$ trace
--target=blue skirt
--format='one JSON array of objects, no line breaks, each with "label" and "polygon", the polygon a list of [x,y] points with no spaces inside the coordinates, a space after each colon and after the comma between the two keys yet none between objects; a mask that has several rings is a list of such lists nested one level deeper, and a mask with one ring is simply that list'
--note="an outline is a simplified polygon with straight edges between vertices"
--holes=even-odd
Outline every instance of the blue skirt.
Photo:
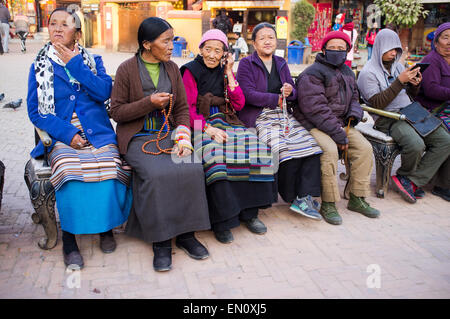
[{"label": "blue skirt", "polygon": [[63,184],[59,190],[55,191],[56,201],[62,230],[75,234],[95,234],[108,231],[122,224],[127,220],[130,210],[132,202],[132,190],[116,179],[97,182],[91,182],[69,181]]}]

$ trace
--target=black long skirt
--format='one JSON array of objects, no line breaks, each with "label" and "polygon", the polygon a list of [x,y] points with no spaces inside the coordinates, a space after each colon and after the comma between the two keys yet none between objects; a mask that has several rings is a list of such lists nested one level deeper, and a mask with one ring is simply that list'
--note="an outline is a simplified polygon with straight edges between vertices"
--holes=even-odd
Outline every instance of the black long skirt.
[{"label": "black long skirt", "polygon": [[281,197],[285,202],[290,203],[298,196],[300,198],[309,195],[315,197],[319,197],[321,193],[321,179],[320,158],[320,154],[301,158],[297,158],[285,161],[280,164],[277,174],[275,176],[277,183],[278,191]]},{"label": "black long skirt", "polygon": [[[155,135],[135,137],[131,140],[125,159],[133,169],[133,203],[126,229],[126,234],[143,240],[150,243],[164,241],[185,233],[210,229],[210,225],[205,188],[203,168],[199,161],[194,161],[192,157],[190,163],[175,163],[168,154],[155,155],[149,155],[142,152],[141,148],[144,142],[153,139]],[[159,144],[164,148],[172,147],[174,142],[167,138]],[[157,151],[154,143],[149,144],[145,150]]]},{"label": "black long skirt", "polygon": [[226,180],[221,180],[213,183],[206,187],[209,211],[211,224],[214,231],[228,230],[235,227],[239,226],[240,220],[248,220],[258,215],[258,209],[264,209],[270,207],[273,203],[277,201],[276,182],[257,182],[235,181],[231,182]]}]

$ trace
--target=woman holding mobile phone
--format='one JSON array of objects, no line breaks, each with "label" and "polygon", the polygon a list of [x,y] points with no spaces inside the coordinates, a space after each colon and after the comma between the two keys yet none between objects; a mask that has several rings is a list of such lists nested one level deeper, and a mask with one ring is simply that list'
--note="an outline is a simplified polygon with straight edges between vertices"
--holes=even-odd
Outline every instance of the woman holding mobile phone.
[{"label": "woman holding mobile phone", "polygon": [[217,240],[223,243],[229,243],[233,241],[233,236],[230,229],[238,226],[242,220],[251,232],[258,234],[264,234],[267,230],[265,225],[258,219],[258,209],[269,207],[274,201],[273,184],[274,180],[270,149],[264,144],[258,141],[257,136],[246,129],[242,122],[237,117],[236,112],[242,109],[245,103],[244,95],[233,74],[233,66],[234,60],[232,54],[228,52],[228,43],[226,35],[221,30],[211,29],[204,34],[199,45],[200,53],[194,60],[181,67],[191,118],[191,128],[195,129],[194,142],[194,147],[197,154],[201,156],[206,179],[206,190],[212,229]]}]

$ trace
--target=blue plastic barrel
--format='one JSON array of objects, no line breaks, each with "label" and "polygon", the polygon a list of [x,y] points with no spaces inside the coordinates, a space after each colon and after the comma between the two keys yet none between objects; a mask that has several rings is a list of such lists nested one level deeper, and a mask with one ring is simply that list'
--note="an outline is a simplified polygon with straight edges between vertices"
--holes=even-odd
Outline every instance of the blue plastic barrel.
[{"label": "blue plastic barrel", "polygon": [[289,44],[287,48],[288,50],[288,64],[302,64],[303,60],[304,47],[303,43],[297,40],[292,40]]},{"label": "blue plastic barrel", "polygon": [[173,43],[174,47],[172,52],[172,56],[175,57],[181,57],[182,55],[182,50],[185,50],[187,45],[185,38],[176,36],[175,38],[174,36]]}]

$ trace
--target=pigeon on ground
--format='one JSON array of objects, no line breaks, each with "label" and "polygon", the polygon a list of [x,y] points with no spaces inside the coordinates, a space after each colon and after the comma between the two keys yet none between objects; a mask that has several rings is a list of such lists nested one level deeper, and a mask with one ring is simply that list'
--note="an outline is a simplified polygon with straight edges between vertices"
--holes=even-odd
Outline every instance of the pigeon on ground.
[{"label": "pigeon on ground", "polygon": [[16,108],[20,107],[22,103],[22,99],[21,98],[15,101],[10,102],[4,105],[3,108],[11,108],[15,110]]},{"label": "pigeon on ground", "polygon": [[4,99],[5,95],[6,94],[2,93],[0,95],[0,101],[2,101]]}]

